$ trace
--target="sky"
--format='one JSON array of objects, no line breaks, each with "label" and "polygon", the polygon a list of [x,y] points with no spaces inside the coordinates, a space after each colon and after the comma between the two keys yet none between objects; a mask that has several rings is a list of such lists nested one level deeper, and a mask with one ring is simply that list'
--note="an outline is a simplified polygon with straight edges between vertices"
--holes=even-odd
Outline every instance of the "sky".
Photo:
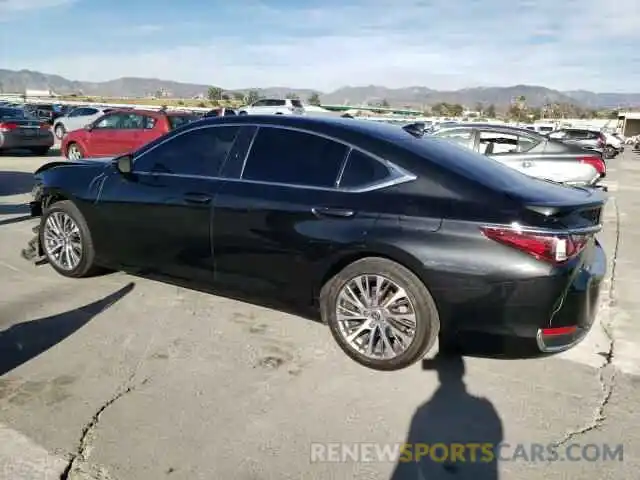
[{"label": "sky", "polygon": [[26,69],[61,75],[71,80],[102,81],[126,76],[155,78],[219,86],[226,89],[283,86],[330,91],[346,85],[381,85],[394,88],[420,85],[444,91],[482,86],[538,85],[563,90],[583,89],[599,92],[640,92],[640,0],[232,0],[0,0],[0,68],[15,70]]}]

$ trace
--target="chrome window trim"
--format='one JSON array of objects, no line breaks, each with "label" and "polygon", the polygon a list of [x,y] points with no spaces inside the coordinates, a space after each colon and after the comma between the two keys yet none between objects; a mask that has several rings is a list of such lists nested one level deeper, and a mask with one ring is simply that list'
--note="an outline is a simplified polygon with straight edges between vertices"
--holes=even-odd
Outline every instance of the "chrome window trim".
[{"label": "chrome window trim", "polygon": [[[387,160],[346,141],[321,133],[301,128],[268,123],[263,124],[257,123],[231,122],[217,125],[207,124],[188,129],[178,134],[165,139],[142,153],[133,157],[133,164],[142,157],[168,142],[192,131],[211,128],[228,127],[257,127],[247,149],[239,178],[159,173],[143,171],[132,171],[137,174],[191,178],[206,178],[214,180],[222,180],[236,182],[244,182],[253,184],[270,185],[302,189],[356,193],[362,193],[382,189],[416,180],[417,176]],[[387,179],[358,187],[345,188],[333,187],[320,187],[288,183],[274,182],[244,179],[243,176],[247,161],[251,152],[256,138],[262,127],[282,129],[318,136],[341,144],[347,147],[348,151],[346,159],[348,160],[351,151],[355,150],[384,164],[391,173]],[[343,166],[347,166],[345,161]]]}]

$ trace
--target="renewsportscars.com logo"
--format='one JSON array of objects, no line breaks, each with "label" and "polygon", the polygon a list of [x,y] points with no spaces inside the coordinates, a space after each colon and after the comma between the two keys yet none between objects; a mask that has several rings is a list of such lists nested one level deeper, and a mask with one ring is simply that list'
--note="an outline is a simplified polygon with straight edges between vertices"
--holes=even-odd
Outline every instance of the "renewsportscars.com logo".
[{"label": "renewsportscars.com logo", "polygon": [[622,444],[570,444],[559,446],[553,444],[493,443],[416,443],[412,444],[406,443],[389,444],[371,443],[311,443],[310,460],[315,463],[378,462],[418,462],[425,461],[453,463],[532,462],[556,462],[560,461],[581,462],[606,462],[615,461],[622,462],[624,458],[624,449]]}]

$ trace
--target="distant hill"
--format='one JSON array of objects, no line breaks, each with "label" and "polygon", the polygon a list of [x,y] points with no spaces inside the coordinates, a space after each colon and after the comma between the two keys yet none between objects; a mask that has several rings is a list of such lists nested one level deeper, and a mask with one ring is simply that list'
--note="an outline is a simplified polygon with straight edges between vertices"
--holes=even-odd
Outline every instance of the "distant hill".
[{"label": "distant hill", "polygon": [[[550,103],[572,104],[586,108],[620,108],[640,106],[640,93],[597,93],[581,90],[563,92],[539,86],[521,85],[505,87],[480,87],[449,91],[439,91],[422,86],[418,86],[393,89],[382,86],[370,85],[368,86],[346,86],[332,92],[318,92],[323,103],[332,104],[373,104],[385,101],[394,106],[419,107],[425,105],[432,105],[440,102],[457,103],[472,108],[479,103],[486,105],[492,104],[498,107],[507,107],[516,97],[525,96],[528,106],[537,107]],[[70,80],[63,77],[29,70],[14,71],[0,69],[0,91],[15,93],[22,92],[27,89],[40,90],[51,90],[59,94],[80,93],[84,95],[112,97],[142,97],[151,96],[160,91],[166,91],[171,97],[188,98],[206,94],[209,85],[183,83],[159,79],[126,77],[103,82],[87,82]],[[287,87],[270,87],[268,88],[255,88],[262,96],[279,97],[294,94],[305,100],[315,91],[310,89]],[[224,90],[230,93],[249,91],[245,90]]]}]

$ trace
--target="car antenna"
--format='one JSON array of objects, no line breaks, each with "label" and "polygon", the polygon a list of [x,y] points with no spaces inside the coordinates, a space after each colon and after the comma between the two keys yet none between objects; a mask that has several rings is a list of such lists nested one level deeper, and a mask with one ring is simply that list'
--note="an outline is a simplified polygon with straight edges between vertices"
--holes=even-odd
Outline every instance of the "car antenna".
[{"label": "car antenna", "polygon": [[420,138],[424,136],[426,132],[426,124],[423,122],[415,122],[402,127],[405,131],[417,138]]}]

